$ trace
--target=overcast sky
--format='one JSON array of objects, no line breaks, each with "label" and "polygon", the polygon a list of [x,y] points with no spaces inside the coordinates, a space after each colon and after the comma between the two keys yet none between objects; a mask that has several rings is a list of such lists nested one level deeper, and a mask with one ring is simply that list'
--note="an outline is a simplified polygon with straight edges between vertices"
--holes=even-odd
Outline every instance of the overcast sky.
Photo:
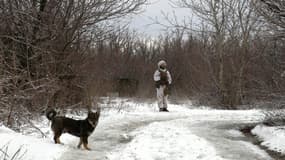
[{"label": "overcast sky", "polygon": [[162,14],[162,12],[167,13],[172,15],[174,11],[176,15],[180,20],[183,20],[185,16],[190,16],[191,14],[190,9],[173,8],[173,6],[171,6],[171,2],[168,0],[149,0],[150,5],[143,7],[143,11],[139,14],[133,17],[130,27],[139,31],[140,32],[145,33],[152,36],[156,36],[160,33],[162,32],[163,27],[159,25],[151,25],[149,24],[153,24],[153,20],[150,19],[152,18],[156,18],[162,23],[166,23],[166,21]]}]

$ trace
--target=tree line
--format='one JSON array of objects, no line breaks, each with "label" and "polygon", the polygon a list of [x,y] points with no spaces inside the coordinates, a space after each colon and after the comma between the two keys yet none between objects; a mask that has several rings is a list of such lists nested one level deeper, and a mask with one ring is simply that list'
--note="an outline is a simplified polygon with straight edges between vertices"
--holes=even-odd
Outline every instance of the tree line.
[{"label": "tree line", "polygon": [[9,123],[13,122],[20,110],[30,112],[39,112],[47,105],[63,107],[77,105],[86,106],[89,96],[105,96],[110,92],[115,92],[118,88],[118,80],[127,79],[129,83],[135,82],[135,87],[129,88],[128,92],[132,92],[134,97],[155,97],[152,77],[157,65],[158,60],[163,59],[167,61],[169,69],[173,77],[171,96],[181,98],[190,98],[203,105],[214,105],[229,108],[234,108],[239,105],[262,101],[278,101],[282,107],[284,96],[284,80],[282,76],[284,65],[284,2],[275,0],[250,1],[246,0],[173,0],[172,3],[177,7],[187,8],[198,18],[198,26],[186,20],[179,24],[175,19],[169,18],[166,32],[155,38],[146,36],[130,29],[123,25],[117,25],[125,16],[138,12],[147,0],[84,1],[68,0],[61,1],[51,0],[11,1],[5,0],[0,2],[0,62],[0,102],[2,119],[7,119]]}]

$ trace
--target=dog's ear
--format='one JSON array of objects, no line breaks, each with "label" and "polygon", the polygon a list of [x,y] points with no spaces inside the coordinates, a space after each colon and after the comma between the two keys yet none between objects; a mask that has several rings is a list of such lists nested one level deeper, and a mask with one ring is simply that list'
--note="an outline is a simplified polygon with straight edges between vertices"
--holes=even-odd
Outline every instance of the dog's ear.
[{"label": "dog's ear", "polygon": [[88,112],[88,116],[94,116],[92,115],[96,114],[96,112],[92,112],[91,110],[89,111]]},{"label": "dog's ear", "polygon": [[94,113],[99,114],[100,114],[101,110],[101,107],[96,107],[96,112]]}]

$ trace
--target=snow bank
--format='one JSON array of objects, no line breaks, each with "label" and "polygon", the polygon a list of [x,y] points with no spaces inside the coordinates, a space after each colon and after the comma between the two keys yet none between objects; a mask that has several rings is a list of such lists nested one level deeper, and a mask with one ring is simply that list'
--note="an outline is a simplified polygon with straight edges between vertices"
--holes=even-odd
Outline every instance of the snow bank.
[{"label": "snow bank", "polygon": [[[49,139],[42,139],[36,138],[29,136],[25,136],[15,132],[3,126],[0,126],[0,138],[1,142],[0,145],[0,149],[3,151],[0,151],[0,159],[5,159],[4,157],[9,160],[11,159],[16,160],[49,160],[58,158],[68,147],[66,146],[60,145],[56,145]],[[11,157],[16,156],[13,158]]]},{"label": "snow bank", "polygon": [[187,127],[185,126],[169,122],[156,122],[149,125],[136,130],[129,136],[133,137],[132,142],[128,143],[126,147],[119,151],[115,152],[109,154],[108,158],[111,160],[162,160],[166,159],[185,160],[197,160],[195,159],[204,160],[222,160],[222,158],[217,155],[215,149],[206,140],[191,133]]},{"label": "snow bank", "polygon": [[259,125],[255,127],[251,132],[255,135],[263,142],[260,144],[266,147],[270,150],[275,151],[280,153],[285,154],[285,127],[271,127],[263,125]]},{"label": "snow bank", "polygon": [[5,126],[1,126],[0,124],[0,134],[5,133],[14,133],[14,131],[10,129]]},{"label": "snow bank", "polygon": [[233,129],[229,130],[228,129],[227,133],[229,136],[234,137],[245,137],[243,133],[241,131]]}]

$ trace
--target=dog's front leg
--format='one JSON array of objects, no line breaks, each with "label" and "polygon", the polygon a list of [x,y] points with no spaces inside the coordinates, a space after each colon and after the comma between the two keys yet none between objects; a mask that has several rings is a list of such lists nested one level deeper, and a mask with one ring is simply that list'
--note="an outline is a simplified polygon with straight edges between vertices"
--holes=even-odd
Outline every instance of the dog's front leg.
[{"label": "dog's front leg", "polygon": [[61,137],[62,131],[60,130],[54,130],[54,142],[57,144],[61,144],[60,139],[60,135]]},{"label": "dog's front leg", "polygon": [[85,149],[90,151],[92,149],[89,148],[87,143],[83,143]]},{"label": "dog's front leg", "polygon": [[88,146],[88,137],[83,137],[82,139],[84,148],[87,150],[91,150]]},{"label": "dog's front leg", "polygon": [[83,142],[82,138],[80,136],[80,140],[78,145],[77,148],[80,149]]},{"label": "dog's front leg", "polygon": [[62,144],[60,140],[60,136],[56,135],[55,137],[54,135],[54,140],[56,144]]}]

